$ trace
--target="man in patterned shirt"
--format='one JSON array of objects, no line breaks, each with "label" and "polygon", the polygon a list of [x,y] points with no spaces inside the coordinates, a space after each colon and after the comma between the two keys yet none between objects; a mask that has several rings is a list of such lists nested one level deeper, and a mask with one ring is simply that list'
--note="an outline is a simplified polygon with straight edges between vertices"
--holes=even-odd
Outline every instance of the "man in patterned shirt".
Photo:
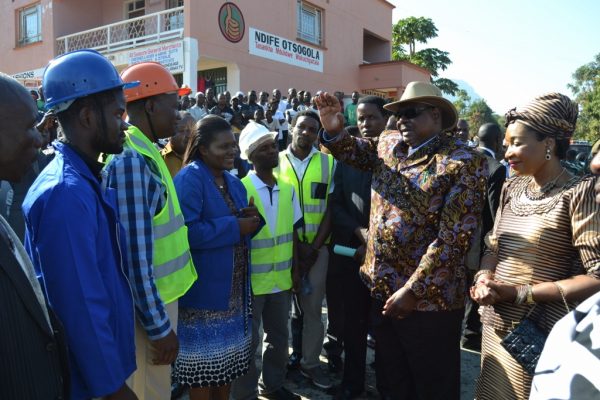
[{"label": "man in patterned shirt", "polygon": [[370,224],[366,258],[361,268],[361,277],[370,290],[376,307],[374,330],[376,342],[377,366],[386,377],[387,387],[378,388],[386,397],[396,399],[460,399],[460,353],[459,344],[466,289],[464,258],[473,241],[485,198],[487,168],[484,158],[444,132],[454,127],[458,118],[453,104],[443,98],[438,88],[426,82],[410,82],[399,101],[386,105],[386,109],[396,114],[398,131],[384,131],[379,138],[353,138],[343,129],[344,121],[336,98],[328,94],[320,95],[317,101],[324,130],[320,139],[337,159],[360,169],[372,171]]}]

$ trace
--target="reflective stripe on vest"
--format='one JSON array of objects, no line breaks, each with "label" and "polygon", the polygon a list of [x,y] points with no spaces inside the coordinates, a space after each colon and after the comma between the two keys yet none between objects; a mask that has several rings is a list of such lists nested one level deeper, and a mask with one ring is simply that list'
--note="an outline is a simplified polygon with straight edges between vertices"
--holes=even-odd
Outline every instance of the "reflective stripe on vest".
[{"label": "reflective stripe on vest", "polygon": [[252,274],[259,274],[266,273],[274,271],[282,271],[290,269],[291,265],[290,261],[285,261],[277,263],[261,264],[252,263]]},{"label": "reflective stripe on vest", "polygon": [[127,131],[127,137],[126,146],[135,150],[147,160],[152,162],[159,170],[154,172],[160,174],[161,182],[166,190],[166,203],[161,211],[153,217],[153,271],[155,282],[161,298],[165,304],[169,303],[184,295],[197,278],[197,273],[192,262],[187,235],[187,230],[170,173],[159,152],[156,148],[136,126],[130,126]]},{"label": "reflective stripe on vest", "polygon": [[[302,231],[301,239],[312,242],[316,236],[321,222],[327,208],[327,201],[332,180],[333,162],[333,156],[318,152],[312,155],[303,177],[298,177],[289,158],[287,152],[281,152],[280,157],[278,171],[278,176],[287,182],[292,184],[299,196],[304,219],[304,224]],[[326,191],[324,199],[316,199],[312,197],[312,183],[322,183],[326,184]]]},{"label": "reflective stripe on vest", "polygon": [[252,248],[255,249],[269,248],[274,246],[277,244],[284,244],[293,241],[293,233],[286,234],[280,235],[274,238],[260,239],[252,239]]},{"label": "reflective stripe on vest", "polygon": [[[292,185],[285,182],[278,182],[278,203],[277,218],[274,234],[266,223],[251,241],[251,280],[253,292],[256,295],[272,293],[274,289],[287,290],[292,287],[291,272],[293,252],[293,212]],[[262,201],[249,175],[241,180],[247,191],[248,198],[253,197],[256,206],[261,214],[266,215]]]}]

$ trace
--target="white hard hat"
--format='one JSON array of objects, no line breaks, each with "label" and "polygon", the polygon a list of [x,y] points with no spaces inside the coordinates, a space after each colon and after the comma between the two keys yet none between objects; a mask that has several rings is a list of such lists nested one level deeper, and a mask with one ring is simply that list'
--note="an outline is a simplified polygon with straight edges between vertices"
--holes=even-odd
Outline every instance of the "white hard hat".
[{"label": "white hard hat", "polygon": [[275,139],[279,132],[270,132],[265,126],[254,121],[249,121],[245,128],[241,132],[239,139],[240,157],[245,160],[248,160],[249,155],[259,146],[264,143],[268,139]]}]

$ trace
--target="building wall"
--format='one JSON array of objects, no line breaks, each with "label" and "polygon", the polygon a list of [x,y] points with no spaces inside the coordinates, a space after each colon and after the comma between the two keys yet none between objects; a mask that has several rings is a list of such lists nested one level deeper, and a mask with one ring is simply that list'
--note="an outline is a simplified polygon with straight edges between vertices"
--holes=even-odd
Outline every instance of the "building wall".
[{"label": "building wall", "polygon": [[17,46],[18,24],[18,15],[17,10],[30,5],[38,3],[39,2],[29,0],[16,0],[13,2],[3,1],[0,7],[0,19],[3,23],[2,34],[0,38],[0,71],[10,74],[36,69],[45,66],[49,60],[53,58],[54,54],[54,44],[53,5],[50,0],[44,0],[40,1],[42,13],[41,21],[42,27],[42,41],[20,47]]},{"label": "building wall", "polygon": [[102,17],[103,11],[102,2],[94,0],[52,0],[54,11],[55,38],[95,28],[105,24]]},{"label": "building wall", "polygon": [[244,16],[246,28],[244,37],[239,43],[230,43],[220,32],[217,15],[223,2],[213,2],[207,3],[191,2],[186,5],[192,24],[186,24],[186,36],[199,38],[201,59],[198,69],[203,69],[202,56],[223,61],[223,67],[228,60],[234,60],[240,70],[241,88],[230,86],[230,90],[270,90],[275,87],[282,89],[294,86],[312,91],[323,90],[341,90],[349,93],[358,88],[359,74],[359,66],[363,59],[363,27],[391,43],[392,6],[386,2],[376,1],[342,1],[313,0],[311,4],[324,10],[323,27],[324,36],[323,51],[325,60],[323,73],[312,71],[248,54],[249,28],[251,27],[298,42],[296,34],[297,9],[295,1],[252,0],[253,2],[236,2]]},{"label": "building wall", "polygon": [[[357,89],[374,89],[383,87],[361,87],[367,82],[375,83],[379,81],[392,82],[397,74],[397,83],[386,87],[400,89],[410,74],[423,78],[427,75],[421,71],[397,72],[410,66],[384,67],[366,72],[360,67],[366,55],[369,61],[387,61],[391,52],[392,5],[384,0],[353,1],[343,0],[311,0],[310,4],[323,10],[322,46],[318,47],[297,38],[297,9],[296,0],[272,0],[232,1],[240,8],[245,20],[244,38],[239,43],[231,43],[221,33],[218,21],[219,9],[226,0],[214,1],[186,0],[185,5],[185,16],[184,35],[186,39],[186,58],[191,47],[197,43],[199,57],[194,56],[187,65],[192,65],[183,76],[184,83],[192,85],[195,76],[194,63],[198,71],[221,67],[227,67],[227,82],[229,91],[268,90],[278,88],[284,91],[291,86],[313,92],[320,90],[341,90],[348,94]],[[0,58],[0,70],[11,74],[43,67],[56,53],[56,38],[124,20],[124,0],[40,0],[43,7],[42,27],[43,31],[43,42],[15,49],[15,39],[0,38],[0,51],[8,56]],[[324,54],[323,73],[249,54],[249,28],[254,28],[299,43],[318,48]],[[7,30],[15,35],[15,9],[31,3],[31,0],[16,0],[12,3],[0,2],[0,16],[8,25]],[[165,9],[165,0],[146,0],[146,15]]]}]

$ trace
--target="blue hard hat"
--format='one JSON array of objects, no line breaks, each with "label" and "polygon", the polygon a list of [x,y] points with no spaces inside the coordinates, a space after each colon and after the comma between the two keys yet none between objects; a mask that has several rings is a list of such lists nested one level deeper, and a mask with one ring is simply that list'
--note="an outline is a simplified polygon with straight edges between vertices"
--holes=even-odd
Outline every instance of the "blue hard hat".
[{"label": "blue hard hat", "polygon": [[121,87],[128,88],[137,86],[140,82],[125,83],[111,62],[95,50],[83,49],[63,54],[51,60],[44,72],[42,85],[46,101],[46,108],[51,109],[62,103],[68,102],[89,95]]}]

